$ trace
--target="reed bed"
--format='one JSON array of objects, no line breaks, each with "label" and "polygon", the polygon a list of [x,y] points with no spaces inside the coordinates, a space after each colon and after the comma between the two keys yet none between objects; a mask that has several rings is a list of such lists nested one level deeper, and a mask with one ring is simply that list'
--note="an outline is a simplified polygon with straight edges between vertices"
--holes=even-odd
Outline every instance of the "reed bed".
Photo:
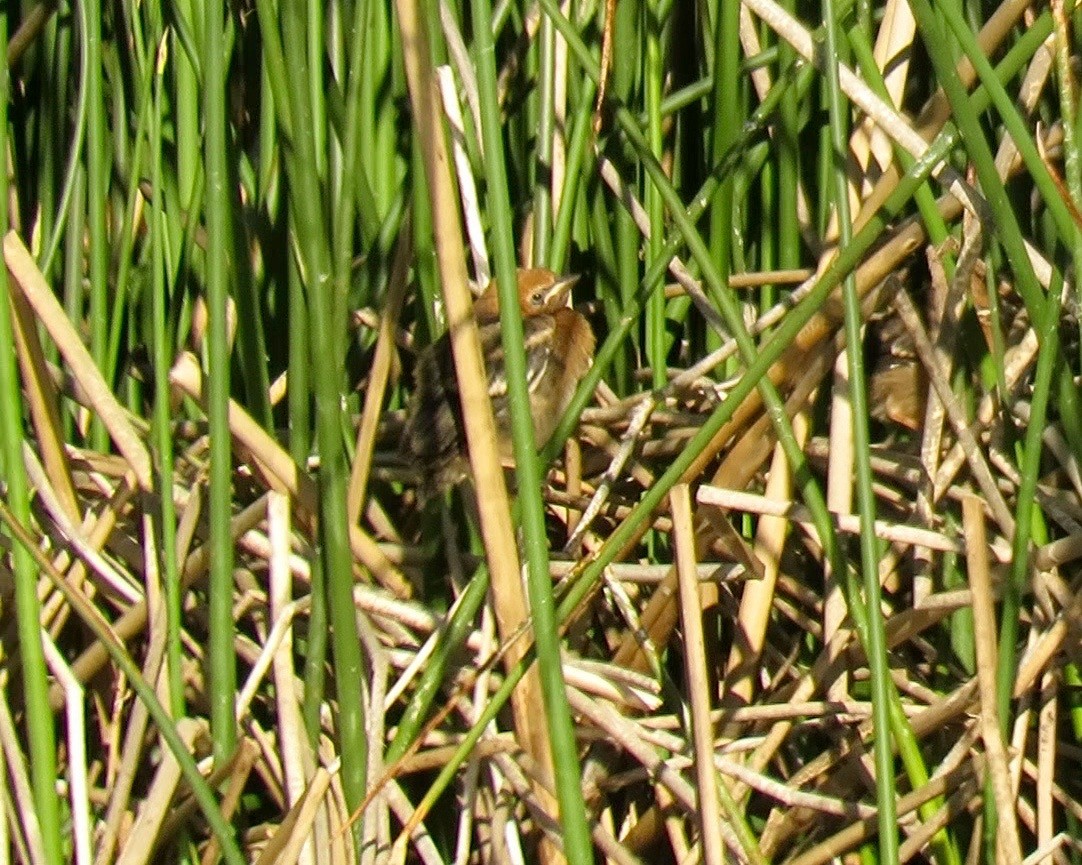
[{"label": "reed bed", "polygon": [[[0,304],[0,463],[3,467],[0,670],[3,860],[30,863],[636,863],[1076,863],[1082,860],[1082,568],[1082,346],[1076,278],[1082,259],[1082,174],[1077,136],[1079,12],[1069,3],[737,3],[259,1],[224,4],[82,1],[10,6],[0,18],[8,85],[0,91],[6,301]],[[401,441],[417,354],[449,326],[470,319],[470,289],[510,284],[517,264],[583,274],[573,298],[599,336],[595,360],[551,442],[517,441],[513,467],[482,447],[470,452],[474,480],[430,502],[418,493],[428,467],[403,459]],[[523,370],[509,359],[513,423],[530,429]],[[484,394],[483,371],[455,350],[462,392]],[[504,315],[505,347],[522,350],[518,315]],[[482,399],[470,429],[492,428]]]}]

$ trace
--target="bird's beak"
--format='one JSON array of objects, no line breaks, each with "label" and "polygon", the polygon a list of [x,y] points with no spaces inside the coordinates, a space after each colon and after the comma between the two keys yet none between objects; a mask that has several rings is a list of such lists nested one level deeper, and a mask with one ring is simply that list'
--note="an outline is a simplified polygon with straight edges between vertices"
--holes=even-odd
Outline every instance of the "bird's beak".
[{"label": "bird's beak", "polygon": [[562,303],[570,294],[572,287],[580,280],[580,275],[577,274],[558,278],[545,292],[545,306],[555,303]]}]

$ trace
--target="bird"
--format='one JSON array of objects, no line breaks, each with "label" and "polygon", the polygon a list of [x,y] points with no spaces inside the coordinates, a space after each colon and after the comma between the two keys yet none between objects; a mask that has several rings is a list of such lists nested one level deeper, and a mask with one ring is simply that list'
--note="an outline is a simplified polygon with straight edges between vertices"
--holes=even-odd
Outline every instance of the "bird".
[{"label": "bird", "polygon": [[[519,307],[523,323],[527,381],[536,444],[541,447],[551,436],[577,388],[592,363],[596,340],[587,318],[566,304],[579,276],[559,276],[545,268],[519,268],[517,274]],[[409,402],[402,446],[403,455],[422,470],[421,496],[424,501],[451,488],[469,475],[464,424],[449,334],[445,333],[419,354],[415,368],[415,387]],[[493,278],[474,303],[473,311],[477,322],[496,427],[500,456],[506,463],[512,459],[510,408],[501,334],[498,284]]]}]

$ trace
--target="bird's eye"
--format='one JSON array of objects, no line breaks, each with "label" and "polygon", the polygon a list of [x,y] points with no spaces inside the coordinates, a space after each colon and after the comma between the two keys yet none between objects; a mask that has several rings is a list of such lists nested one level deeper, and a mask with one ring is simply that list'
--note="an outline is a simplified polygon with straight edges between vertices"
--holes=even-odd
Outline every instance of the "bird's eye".
[{"label": "bird's eye", "polygon": [[543,293],[539,292],[536,292],[531,295],[530,301],[533,306],[539,307],[543,304],[544,298]]}]

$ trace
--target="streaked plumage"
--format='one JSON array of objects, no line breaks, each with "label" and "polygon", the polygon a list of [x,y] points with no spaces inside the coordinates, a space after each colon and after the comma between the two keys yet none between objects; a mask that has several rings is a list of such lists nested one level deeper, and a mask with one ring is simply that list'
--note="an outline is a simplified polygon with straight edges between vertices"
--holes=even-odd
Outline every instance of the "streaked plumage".
[{"label": "streaked plumage", "polygon": [[[592,360],[596,339],[585,317],[565,305],[576,277],[559,278],[546,269],[519,269],[518,274],[520,308],[523,320],[527,375],[537,446],[547,442]],[[415,375],[415,390],[409,406],[403,449],[406,456],[418,462],[425,478],[422,493],[428,496],[446,489],[468,476],[464,425],[449,336],[445,334],[419,355]],[[510,414],[499,315],[498,289],[494,280],[475,302],[474,313],[477,319],[502,458],[511,459]]]}]

